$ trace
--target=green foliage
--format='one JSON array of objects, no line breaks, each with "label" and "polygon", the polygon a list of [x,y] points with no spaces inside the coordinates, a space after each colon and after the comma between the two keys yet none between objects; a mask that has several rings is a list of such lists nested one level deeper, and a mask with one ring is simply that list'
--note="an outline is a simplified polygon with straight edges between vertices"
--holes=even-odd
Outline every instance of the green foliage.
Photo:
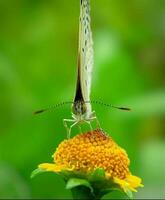
[{"label": "green foliage", "polygon": [[[115,191],[118,191],[127,196],[127,198],[132,199],[133,197],[132,191],[131,190],[127,190],[125,194],[120,187],[112,181],[106,179],[104,170],[99,168],[93,172],[88,175],[88,177],[84,176],[84,178],[72,178],[73,174],[71,175],[66,184],[66,189],[72,189],[72,192],[75,188],[76,192],[78,191],[77,196],[74,197],[78,199],[82,195],[84,195],[80,193],[86,193],[93,197],[93,199],[100,199],[105,195],[109,193],[111,193]],[[83,188],[86,187],[91,191],[84,191]],[[82,174],[79,175],[82,176]],[[74,194],[76,194],[75,192]]]},{"label": "green foliage", "polygon": [[36,169],[32,172],[30,177],[33,178],[38,175],[43,173],[47,171],[39,168],[38,168]]},{"label": "green foliage", "polygon": [[72,189],[76,187],[83,186],[84,186],[90,189],[91,193],[93,193],[93,189],[89,182],[87,180],[83,179],[74,178],[70,178],[67,183],[66,185],[66,189]]},{"label": "green foliage", "polygon": [[[66,189],[71,190],[74,199],[100,199],[105,195],[114,191],[118,191],[122,193],[123,194],[127,195],[127,198],[132,199],[133,197],[131,190],[127,190],[125,194],[122,189],[116,184],[111,180],[107,180],[105,176],[105,172],[103,169],[99,168],[94,171],[90,173],[87,175],[81,172],[77,171],[62,171],[57,173],[62,176],[64,178],[66,185]],[[31,177],[32,178],[47,171],[39,168],[32,172]]]}]

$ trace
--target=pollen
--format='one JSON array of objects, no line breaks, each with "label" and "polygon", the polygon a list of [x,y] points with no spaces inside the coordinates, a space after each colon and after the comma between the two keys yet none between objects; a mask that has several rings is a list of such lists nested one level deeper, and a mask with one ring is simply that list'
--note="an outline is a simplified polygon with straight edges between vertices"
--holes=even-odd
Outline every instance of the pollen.
[{"label": "pollen", "polygon": [[111,138],[107,136],[99,130],[88,132],[89,133],[79,135],[71,139],[63,141],[59,146],[53,156],[55,162],[57,166],[62,166],[62,168],[70,169],[87,173],[92,171],[98,168],[104,169],[107,177],[111,178],[115,177],[121,179],[125,179],[129,172],[128,165],[129,167],[130,162],[126,153],[125,150],[118,146]]}]

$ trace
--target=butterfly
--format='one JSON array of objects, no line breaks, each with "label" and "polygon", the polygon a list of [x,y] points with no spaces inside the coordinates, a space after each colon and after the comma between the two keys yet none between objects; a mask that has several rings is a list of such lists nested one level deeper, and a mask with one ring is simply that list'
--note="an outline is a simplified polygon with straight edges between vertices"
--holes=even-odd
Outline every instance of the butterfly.
[{"label": "butterfly", "polygon": [[[92,73],[94,61],[94,57],[92,32],[90,22],[91,24],[90,11],[90,1],[88,0],[80,0],[80,10],[79,29],[79,35],[78,54],[77,75],[77,80],[76,91],[74,101],[72,105],[72,119],[64,119],[63,121],[68,133],[68,137],[70,137],[71,130],[73,126],[78,125],[81,130],[80,124],[84,122],[89,124],[91,129],[92,129],[91,123],[89,123],[95,119],[99,128],[100,124],[96,116],[95,111],[92,110],[92,107],[90,99],[91,85],[92,77]],[[68,128],[67,122],[73,122],[73,124],[69,127]]]},{"label": "butterfly", "polygon": [[[90,0],[80,0],[80,8],[79,31],[79,35],[78,52],[77,75],[77,80],[75,96],[73,102],[64,102],[57,104],[54,106],[49,108],[36,111],[34,114],[39,114],[49,110],[52,109],[56,108],[65,104],[72,104],[71,111],[72,109],[72,119],[63,119],[64,126],[67,130],[67,137],[70,138],[72,128],[77,125],[82,133],[80,124],[85,123],[89,124],[91,131],[92,127],[91,122],[95,120],[97,125],[97,128],[101,129],[101,127],[98,119],[96,115],[95,111],[92,110],[92,106],[91,103],[99,104],[102,105],[110,107],[128,111],[130,110],[129,108],[121,107],[114,106],[110,104],[103,103],[100,101],[91,101],[90,98],[91,89],[92,75],[93,68],[94,62],[94,58],[93,41],[91,28],[90,7]],[[72,125],[68,127],[68,123],[72,123]]]}]

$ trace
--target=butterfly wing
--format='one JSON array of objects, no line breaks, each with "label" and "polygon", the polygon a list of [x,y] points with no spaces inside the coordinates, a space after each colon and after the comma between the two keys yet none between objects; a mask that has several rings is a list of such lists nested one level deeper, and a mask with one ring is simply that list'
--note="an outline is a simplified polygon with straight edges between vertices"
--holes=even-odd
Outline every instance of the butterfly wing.
[{"label": "butterfly wing", "polygon": [[[84,101],[90,101],[91,80],[92,79],[93,59],[93,44],[92,33],[90,23],[91,19],[90,18],[90,0],[81,0],[80,11],[80,16],[79,35],[79,47],[78,51],[79,61],[79,71],[80,85],[82,92],[82,94]],[[91,104],[89,103],[86,104],[87,110],[87,112],[90,113],[91,109]]]}]

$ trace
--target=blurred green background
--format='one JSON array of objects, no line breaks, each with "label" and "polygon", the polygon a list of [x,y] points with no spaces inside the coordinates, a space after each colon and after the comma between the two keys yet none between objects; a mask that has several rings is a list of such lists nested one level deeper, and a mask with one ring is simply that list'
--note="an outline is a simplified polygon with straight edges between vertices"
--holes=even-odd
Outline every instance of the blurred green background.
[{"label": "blurred green background", "polygon": [[[37,109],[53,105],[59,102],[72,100],[75,92],[77,53],[79,7],[79,0],[0,0],[0,131],[0,198],[70,198],[70,192],[64,189],[64,182],[58,175],[51,173],[41,175],[32,180],[30,178],[31,173],[40,163],[53,161],[51,156],[59,143],[66,138],[66,132],[63,126],[62,119],[71,117],[70,106],[66,106],[40,116],[33,116],[32,112]],[[97,105],[93,105],[104,130],[108,132],[116,142],[126,149],[131,160],[131,169],[132,173],[142,178],[145,186],[136,194],[136,198],[165,198],[165,67],[165,0],[91,0],[92,27],[94,40],[95,58],[95,64],[93,76],[91,99],[119,105],[125,105],[133,108],[131,113],[111,109]],[[75,127],[73,133],[79,132]]]}]

